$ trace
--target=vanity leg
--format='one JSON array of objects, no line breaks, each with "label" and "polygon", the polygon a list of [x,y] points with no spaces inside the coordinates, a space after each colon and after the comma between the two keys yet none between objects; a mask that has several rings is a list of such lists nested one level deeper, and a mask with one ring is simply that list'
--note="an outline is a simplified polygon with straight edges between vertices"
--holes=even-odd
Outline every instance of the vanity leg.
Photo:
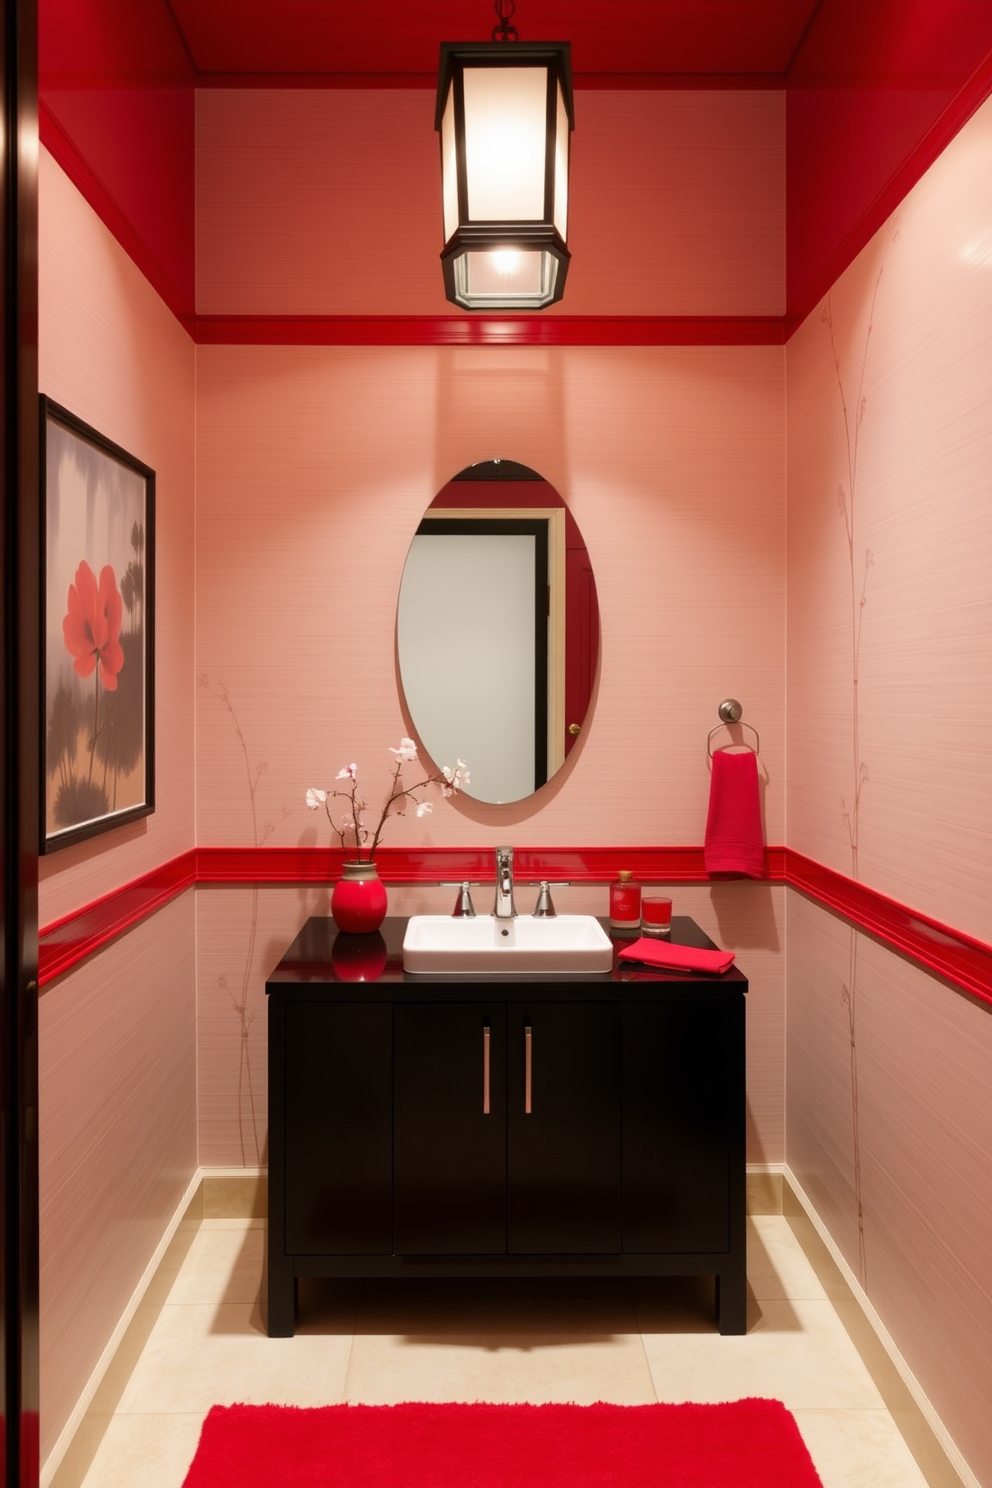
[{"label": "vanity leg", "polygon": [[284,1257],[273,1257],[270,1252],[268,1259],[267,1300],[267,1332],[269,1337],[292,1337],[295,1331],[298,1294],[298,1283],[293,1271],[293,1264]]},{"label": "vanity leg", "polygon": [[740,1268],[716,1274],[716,1315],[721,1335],[744,1335],[747,1330],[747,1287],[746,1272]]}]

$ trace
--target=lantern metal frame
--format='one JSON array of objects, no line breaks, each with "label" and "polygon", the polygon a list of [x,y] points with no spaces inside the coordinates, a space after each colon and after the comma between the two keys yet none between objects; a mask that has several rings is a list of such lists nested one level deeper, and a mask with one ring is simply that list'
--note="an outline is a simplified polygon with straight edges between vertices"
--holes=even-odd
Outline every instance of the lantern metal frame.
[{"label": "lantern metal frame", "polygon": [[[571,255],[564,237],[556,225],[557,154],[559,147],[559,89],[567,123],[564,143],[566,195],[571,133],[574,123],[570,50],[569,42],[522,43],[515,41],[446,42],[441,45],[435,127],[441,137],[442,180],[445,172],[445,145],[442,124],[451,89],[454,114],[454,176],[457,198],[457,225],[447,240],[440,256],[447,299],[467,310],[541,309],[562,299]],[[541,218],[510,220],[472,220],[469,215],[469,186],[467,165],[464,70],[471,68],[546,68],[547,80],[543,210]],[[491,293],[473,296],[467,282],[467,255],[502,249],[544,254],[543,287],[539,298],[509,291],[504,297]]]}]

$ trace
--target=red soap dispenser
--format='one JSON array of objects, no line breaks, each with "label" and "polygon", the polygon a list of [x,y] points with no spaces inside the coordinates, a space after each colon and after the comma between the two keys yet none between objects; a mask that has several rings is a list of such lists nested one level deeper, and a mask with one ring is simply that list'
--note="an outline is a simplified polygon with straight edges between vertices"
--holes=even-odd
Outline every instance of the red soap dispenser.
[{"label": "red soap dispenser", "polygon": [[620,870],[616,881],[610,885],[609,925],[611,929],[626,930],[636,930],[640,929],[641,913],[641,887],[633,881],[633,873],[628,870]]}]

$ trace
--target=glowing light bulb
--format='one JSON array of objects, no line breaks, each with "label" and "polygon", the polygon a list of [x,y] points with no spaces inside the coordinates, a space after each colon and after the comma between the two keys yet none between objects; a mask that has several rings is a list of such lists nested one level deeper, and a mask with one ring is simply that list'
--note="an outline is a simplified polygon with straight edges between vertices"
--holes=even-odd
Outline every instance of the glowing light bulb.
[{"label": "glowing light bulb", "polygon": [[507,248],[493,250],[492,255],[493,265],[497,273],[502,276],[509,276],[517,271],[520,256],[517,250]]}]

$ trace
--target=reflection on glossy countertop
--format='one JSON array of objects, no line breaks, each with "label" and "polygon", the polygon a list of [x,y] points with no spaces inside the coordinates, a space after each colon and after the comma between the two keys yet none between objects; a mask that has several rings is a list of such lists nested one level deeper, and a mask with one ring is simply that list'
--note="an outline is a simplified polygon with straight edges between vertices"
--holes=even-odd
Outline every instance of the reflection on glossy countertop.
[{"label": "reflection on glossy countertop", "polygon": [[[354,983],[407,984],[413,997],[426,985],[466,985],[497,982],[537,983],[550,989],[557,984],[570,995],[602,995],[595,990],[608,983],[662,983],[697,986],[702,990],[723,987],[746,991],[747,979],[737,966],[718,976],[654,969],[635,963],[618,961],[618,952],[638,938],[639,932],[623,934],[609,928],[605,918],[598,921],[614,947],[613,968],[601,973],[532,973],[479,972],[454,978],[450,974],[408,973],[403,968],[403,943],[409,916],[388,916],[379,931],[369,935],[350,935],[339,931],[330,916],[314,916],[307,920],[286,953],[267,979],[266,992],[271,993],[296,986]],[[672,943],[709,949],[715,945],[689,916],[674,916],[672,923]]]}]

